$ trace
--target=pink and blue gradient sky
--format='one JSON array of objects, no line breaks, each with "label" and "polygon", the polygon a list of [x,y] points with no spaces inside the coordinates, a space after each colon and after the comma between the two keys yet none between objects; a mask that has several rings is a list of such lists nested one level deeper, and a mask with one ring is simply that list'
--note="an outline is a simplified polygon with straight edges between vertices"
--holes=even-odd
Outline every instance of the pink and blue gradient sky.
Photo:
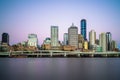
[{"label": "pink and blue gradient sky", "polygon": [[[10,44],[13,44],[18,43],[23,41],[27,41],[28,34],[33,33],[37,34],[39,40],[39,44],[41,44],[46,37],[50,37],[50,26],[52,25],[59,26],[59,40],[62,41],[63,39],[63,34],[67,32],[68,32],[68,28],[72,25],[73,22],[78,28],[80,34],[80,20],[84,18],[85,19],[87,20],[87,39],[88,37],[88,32],[92,29],[94,29],[97,33],[97,37],[98,39],[98,35],[102,32],[110,32],[112,33],[112,37],[119,45],[120,43],[120,36],[119,38],[120,30],[120,0],[0,0],[0,35],[4,32],[5,32],[9,33],[10,37]],[[1,36],[0,39],[1,41]]]}]

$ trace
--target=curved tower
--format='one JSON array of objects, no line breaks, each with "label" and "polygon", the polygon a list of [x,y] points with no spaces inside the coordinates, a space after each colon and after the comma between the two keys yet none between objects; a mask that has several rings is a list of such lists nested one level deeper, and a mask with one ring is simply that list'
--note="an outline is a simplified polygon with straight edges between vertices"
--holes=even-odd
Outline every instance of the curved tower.
[{"label": "curved tower", "polygon": [[83,36],[85,41],[86,39],[87,41],[86,36],[86,21],[87,20],[83,19],[81,21],[81,33]]}]

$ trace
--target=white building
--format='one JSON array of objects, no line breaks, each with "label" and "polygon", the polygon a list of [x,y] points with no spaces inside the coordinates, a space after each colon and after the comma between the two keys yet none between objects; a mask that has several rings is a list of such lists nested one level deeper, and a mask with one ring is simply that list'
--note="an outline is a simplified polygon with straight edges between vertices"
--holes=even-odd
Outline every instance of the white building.
[{"label": "white building", "polygon": [[68,30],[68,44],[71,46],[75,46],[76,49],[78,49],[78,28],[76,26],[75,27],[73,23],[72,25]]},{"label": "white building", "polygon": [[28,37],[28,46],[32,46],[37,47],[38,43],[37,35],[35,34],[29,34]]},{"label": "white building", "polygon": [[90,49],[93,49],[95,45],[96,37],[96,32],[93,30],[92,29],[89,33],[89,40],[90,44],[89,45]]},{"label": "white building", "polygon": [[51,47],[58,47],[59,46],[58,35],[58,26],[51,26]]},{"label": "white building", "polygon": [[99,36],[99,44],[102,48],[102,51],[105,52],[106,52],[106,45],[107,47],[106,42],[106,33],[101,33]]}]

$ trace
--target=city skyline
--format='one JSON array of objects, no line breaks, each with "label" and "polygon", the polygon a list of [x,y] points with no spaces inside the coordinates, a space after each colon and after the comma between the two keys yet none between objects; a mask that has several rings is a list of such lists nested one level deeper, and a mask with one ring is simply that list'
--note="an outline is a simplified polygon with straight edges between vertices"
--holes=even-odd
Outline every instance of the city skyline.
[{"label": "city skyline", "polygon": [[[69,0],[71,1],[65,0],[58,1],[52,0],[44,0],[46,1],[39,0],[41,1],[34,0],[36,1],[30,0],[19,1],[11,0],[1,0],[0,3],[0,11],[1,9],[0,15],[1,19],[0,20],[0,35],[5,32],[10,34],[10,44],[15,44],[24,41],[28,40],[27,39],[28,34],[33,33],[37,34],[38,36],[39,44],[42,44],[44,39],[47,37],[50,37],[50,26],[52,25],[59,26],[59,40],[62,41],[63,41],[63,34],[68,32],[68,29],[72,22],[73,23],[78,27],[78,32],[80,35],[80,20],[82,19],[86,19],[87,21],[87,39],[89,38],[88,35],[89,35],[88,32],[93,29],[95,30],[97,35],[97,39],[98,39],[98,35],[103,32],[111,32],[113,39],[119,44],[120,44],[120,40],[118,36],[120,34],[119,29],[119,24],[120,26],[119,20],[120,16],[118,15],[120,12],[118,3],[120,3],[119,0],[110,0],[112,1],[106,0],[100,0],[102,1],[94,0],[90,0],[92,1],[86,0]],[[1,36],[0,39],[1,41]]]}]

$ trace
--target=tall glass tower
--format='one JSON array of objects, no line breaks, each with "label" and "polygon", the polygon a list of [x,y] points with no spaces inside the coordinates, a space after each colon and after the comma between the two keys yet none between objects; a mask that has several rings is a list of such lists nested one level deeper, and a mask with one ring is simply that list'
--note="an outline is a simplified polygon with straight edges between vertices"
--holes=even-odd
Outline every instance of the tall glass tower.
[{"label": "tall glass tower", "polygon": [[106,45],[107,51],[111,51],[111,48],[112,36],[110,32],[107,32],[106,35],[106,41],[107,47]]},{"label": "tall glass tower", "polygon": [[51,47],[58,47],[59,43],[58,42],[58,26],[51,26]]},{"label": "tall glass tower", "polygon": [[86,36],[86,21],[87,20],[83,19],[81,21],[81,33],[85,41],[86,39],[87,41]]},{"label": "tall glass tower", "polygon": [[68,45],[68,33],[64,33],[64,45]]},{"label": "tall glass tower", "polygon": [[105,52],[106,52],[106,45],[107,47],[106,42],[106,33],[101,33],[99,36],[99,44],[102,48],[102,51]]}]

